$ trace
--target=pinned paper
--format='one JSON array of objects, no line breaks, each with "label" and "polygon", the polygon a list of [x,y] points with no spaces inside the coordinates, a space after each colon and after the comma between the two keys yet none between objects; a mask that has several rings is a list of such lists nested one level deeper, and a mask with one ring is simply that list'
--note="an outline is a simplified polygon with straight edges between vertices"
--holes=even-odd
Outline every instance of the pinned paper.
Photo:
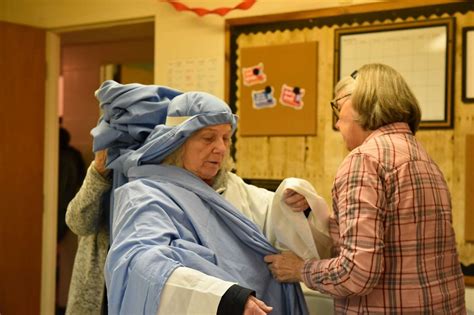
[{"label": "pinned paper", "polygon": [[258,63],[260,64],[250,67],[245,67],[242,69],[243,81],[244,85],[246,86],[250,86],[263,83],[266,82],[267,77],[263,70],[264,66],[263,63]]},{"label": "pinned paper", "polygon": [[303,98],[305,94],[305,89],[304,89],[297,87],[292,87],[285,84],[283,84],[279,100],[281,104],[296,109],[302,109],[304,105]]},{"label": "pinned paper", "polygon": [[274,91],[273,87],[269,86],[268,86],[264,88],[266,89],[256,91],[252,91],[252,100],[253,108],[257,109],[270,108],[274,107],[276,104],[276,100],[273,95],[273,91]]}]

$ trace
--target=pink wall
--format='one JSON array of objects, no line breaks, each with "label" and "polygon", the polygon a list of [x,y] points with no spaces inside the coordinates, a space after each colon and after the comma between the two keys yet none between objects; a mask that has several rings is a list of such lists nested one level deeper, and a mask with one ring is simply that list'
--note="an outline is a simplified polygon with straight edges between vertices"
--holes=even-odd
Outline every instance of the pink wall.
[{"label": "pink wall", "polygon": [[99,105],[93,94],[100,84],[100,66],[107,64],[142,63],[153,63],[154,57],[154,38],[122,41],[62,46],[61,68],[64,86],[63,95],[64,99],[63,118],[63,126],[71,133],[71,145],[80,150],[87,164],[93,159],[91,130],[96,124],[99,117]]}]

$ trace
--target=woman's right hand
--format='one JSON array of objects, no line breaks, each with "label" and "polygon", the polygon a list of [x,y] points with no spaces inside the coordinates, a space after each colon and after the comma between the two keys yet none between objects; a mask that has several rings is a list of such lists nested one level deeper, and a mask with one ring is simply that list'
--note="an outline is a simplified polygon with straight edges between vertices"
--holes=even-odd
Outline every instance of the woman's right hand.
[{"label": "woman's right hand", "polygon": [[101,174],[105,178],[110,171],[111,170],[106,169],[107,154],[107,150],[105,149],[103,150],[97,151],[95,154],[94,164],[95,168],[99,174]]},{"label": "woman's right hand", "polygon": [[271,312],[273,308],[269,306],[268,306],[262,301],[251,295],[248,299],[245,305],[245,309],[244,310],[243,315],[263,315],[267,314]]}]

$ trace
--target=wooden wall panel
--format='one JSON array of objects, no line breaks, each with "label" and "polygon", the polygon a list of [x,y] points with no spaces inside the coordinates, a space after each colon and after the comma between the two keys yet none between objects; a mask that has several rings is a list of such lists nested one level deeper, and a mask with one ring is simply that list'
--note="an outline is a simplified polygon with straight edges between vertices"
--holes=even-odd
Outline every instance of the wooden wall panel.
[{"label": "wooden wall panel", "polygon": [[0,104],[0,253],[0,314],[39,314],[40,310],[43,193],[43,178],[45,87],[45,32],[37,29],[0,22]]}]

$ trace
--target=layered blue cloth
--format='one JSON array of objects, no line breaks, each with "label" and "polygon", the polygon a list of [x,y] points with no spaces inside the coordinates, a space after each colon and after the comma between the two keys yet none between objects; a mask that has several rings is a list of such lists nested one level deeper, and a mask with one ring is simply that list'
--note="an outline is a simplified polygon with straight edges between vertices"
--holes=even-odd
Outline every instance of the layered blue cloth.
[{"label": "layered blue cloth", "polygon": [[[98,124],[91,132],[93,139],[93,152],[108,148],[107,167],[118,171],[125,176],[129,168],[144,163],[158,163],[183,144],[186,139],[194,132],[206,126],[227,123],[231,124],[234,132],[237,124],[237,116],[233,114],[227,104],[213,95],[203,92],[191,92],[183,93],[165,86],[132,84],[120,84],[111,80],[104,82],[96,92],[96,97],[99,101],[103,114]],[[185,117],[188,119],[177,125],[170,125],[166,123],[168,117]]]},{"label": "layered blue cloth", "polygon": [[172,166],[145,165],[129,169],[130,182],[116,190],[116,209],[117,215],[115,225],[116,234],[107,259],[105,273],[108,291],[109,314],[156,314],[159,306],[161,293],[168,278],[175,268],[182,266],[191,268],[227,281],[236,282],[240,285],[255,290],[257,297],[274,308],[271,314],[308,314],[299,284],[282,284],[273,279],[262,257],[277,252],[268,242],[255,224],[245,217],[233,206],[200,179],[184,169]]},{"label": "layered blue cloth", "polygon": [[[112,80],[107,80],[101,84],[95,95],[100,104],[102,115],[96,127],[90,131],[93,138],[93,151],[96,152],[103,149],[107,149],[107,162],[106,167],[113,170],[113,177],[112,192],[117,188],[128,181],[122,166],[128,156],[143,144],[145,140],[157,125],[165,124],[170,101],[183,92],[165,86],[151,85],[144,85],[136,83],[130,84],[121,84]],[[111,194],[109,212],[109,226],[113,227],[114,212],[114,198]],[[112,243],[113,235],[111,228],[110,240]]]},{"label": "layered blue cloth", "polygon": [[180,147],[194,132],[210,125],[225,124],[231,124],[233,133],[235,131],[238,118],[232,113],[230,108],[225,102],[210,94],[203,92],[188,92],[174,98],[169,104],[168,108],[167,119],[174,118],[182,118],[183,122],[177,125],[164,124],[158,125],[155,128],[150,134],[143,145],[129,155],[122,165],[122,172],[126,173],[132,167],[144,164],[158,164],[167,156]]},{"label": "layered blue cloth", "polygon": [[103,114],[98,124],[91,132],[93,139],[93,151],[96,152],[103,149],[107,149],[108,156],[107,163],[107,168],[114,169],[114,187],[116,188],[127,181],[122,166],[123,161],[135,150],[141,146],[157,125],[165,124],[170,101],[183,92],[165,86],[133,84],[121,84],[111,80],[104,82],[96,92],[95,95],[99,102]]}]

